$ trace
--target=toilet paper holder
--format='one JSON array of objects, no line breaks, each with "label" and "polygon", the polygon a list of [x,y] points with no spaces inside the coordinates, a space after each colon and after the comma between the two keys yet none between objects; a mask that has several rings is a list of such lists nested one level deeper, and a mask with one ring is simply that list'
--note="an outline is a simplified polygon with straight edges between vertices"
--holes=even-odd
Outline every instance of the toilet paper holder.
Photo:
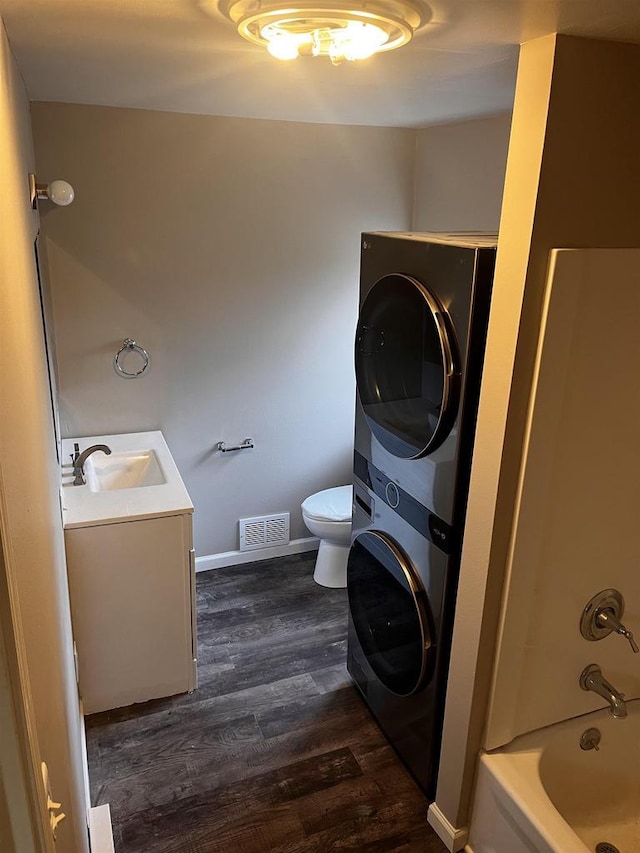
[{"label": "toilet paper holder", "polygon": [[227,446],[224,441],[219,441],[216,446],[216,449],[223,453],[241,450],[246,449],[250,449],[254,447],[254,443],[252,438],[246,438],[242,443],[235,445],[231,446]]}]

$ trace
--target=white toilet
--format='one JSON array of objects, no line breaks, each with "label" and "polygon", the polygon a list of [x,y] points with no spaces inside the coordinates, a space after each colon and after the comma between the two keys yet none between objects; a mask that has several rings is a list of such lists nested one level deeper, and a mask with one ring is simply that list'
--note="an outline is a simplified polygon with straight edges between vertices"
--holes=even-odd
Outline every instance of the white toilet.
[{"label": "white toilet", "polygon": [[323,587],[344,588],[347,584],[347,563],[350,545],[353,486],[347,485],[321,491],[311,495],[301,505],[303,519],[309,531],[320,539],[320,544],[314,572],[314,580]]}]

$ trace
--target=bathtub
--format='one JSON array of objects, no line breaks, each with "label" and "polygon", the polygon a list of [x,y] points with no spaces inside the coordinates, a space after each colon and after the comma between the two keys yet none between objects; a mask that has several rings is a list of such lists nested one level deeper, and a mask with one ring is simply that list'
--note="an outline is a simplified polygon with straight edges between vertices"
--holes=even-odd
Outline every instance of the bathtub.
[{"label": "bathtub", "polygon": [[[467,853],[616,853],[640,853],[640,700],[627,702],[628,715],[627,719],[615,719],[604,709],[519,737],[505,748],[481,755]],[[583,750],[580,746],[581,735],[589,728],[597,728],[601,734],[599,749]]]}]

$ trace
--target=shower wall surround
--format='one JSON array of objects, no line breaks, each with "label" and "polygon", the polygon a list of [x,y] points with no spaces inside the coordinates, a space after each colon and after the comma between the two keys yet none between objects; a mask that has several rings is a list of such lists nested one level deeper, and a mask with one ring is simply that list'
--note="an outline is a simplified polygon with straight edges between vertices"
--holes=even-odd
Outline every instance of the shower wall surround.
[{"label": "shower wall surround", "polygon": [[518,496],[492,694],[487,725],[486,748],[491,749],[507,743],[517,735],[606,706],[606,700],[579,688],[579,675],[588,664],[599,663],[606,678],[628,699],[640,698],[640,655],[634,654],[625,638],[613,634],[595,642],[582,638],[579,621],[586,603],[601,590],[615,587],[627,601],[623,622],[640,636],[640,581],[637,534],[640,499],[640,395],[637,380],[640,370],[640,351],[637,340],[637,319],[640,314],[640,249],[631,250],[563,250],[553,252]]}]

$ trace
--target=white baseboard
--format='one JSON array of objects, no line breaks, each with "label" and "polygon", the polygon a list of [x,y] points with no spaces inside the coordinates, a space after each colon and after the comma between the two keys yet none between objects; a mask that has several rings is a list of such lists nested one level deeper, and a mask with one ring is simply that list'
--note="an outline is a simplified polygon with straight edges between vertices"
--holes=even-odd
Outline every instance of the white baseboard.
[{"label": "white baseboard", "polygon": [[89,809],[89,830],[91,853],[115,853],[109,803]]},{"label": "white baseboard", "polygon": [[319,540],[315,537],[291,540],[288,544],[258,549],[250,551],[232,551],[197,557],[195,571],[200,572],[218,568],[243,564],[283,556],[315,550],[319,548]]},{"label": "white baseboard", "polygon": [[457,828],[452,825],[434,802],[429,806],[428,813],[428,822],[438,835],[447,848],[452,853],[457,853],[463,849],[468,839],[468,827]]}]

